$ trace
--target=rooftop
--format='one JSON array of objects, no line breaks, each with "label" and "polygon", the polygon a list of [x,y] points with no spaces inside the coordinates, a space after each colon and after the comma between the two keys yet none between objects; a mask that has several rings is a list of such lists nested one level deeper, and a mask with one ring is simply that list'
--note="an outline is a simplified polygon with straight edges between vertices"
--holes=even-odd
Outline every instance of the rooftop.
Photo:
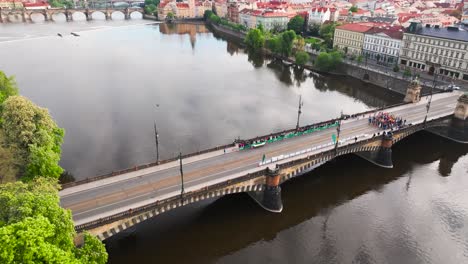
[{"label": "rooftop", "polygon": [[351,24],[347,24],[336,27],[336,29],[346,30],[348,31],[359,32],[364,33],[372,29],[372,26],[364,25],[360,24],[356,24],[350,23]]},{"label": "rooftop", "polygon": [[423,27],[418,29],[417,28],[416,32],[412,32],[406,31],[409,33],[426,36],[428,36],[440,38],[449,39],[461,41],[468,42],[468,33],[465,29],[454,27],[441,28],[429,27]]}]

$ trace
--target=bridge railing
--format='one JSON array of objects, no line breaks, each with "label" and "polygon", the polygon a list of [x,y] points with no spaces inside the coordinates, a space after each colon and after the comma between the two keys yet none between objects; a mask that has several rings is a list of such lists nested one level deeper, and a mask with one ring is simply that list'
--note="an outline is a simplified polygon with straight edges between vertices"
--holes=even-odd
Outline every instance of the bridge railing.
[{"label": "bridge railing", "polygon": [[[182,201],[182,195],[178,195],[176,196],[154,202],[144,206],[110,216],[106,217],[87,223],[75,226],[75,230],[78,232],[91,229],[107,224],[124,219],[138,215],[164,206],[170,204],[174,202]],[[263,169],[258,171],[251,173],[245,175],[234,179],[219,183],[208,186],[195,191],[188,192],[183,194],[183,201],[186,201],[192,198],[200,195],[209,193],[213,191],[221,189],[228,186],[246,181],[264,175],[267,171],[267,169]]]},{"label": "bridge railing", "polygon": [[[105,174],[93,177],[86,178],[78,181],[62,184],[62,189],[73,187],[79,185],[104,179],[120,175],[127,173],[144,169],[155,166],[164,164],[175,161],[179,159],[178,157],[174,157],[158,162],[153,162],[141,165],[135,166],[131,168],[115,171]],[[266,138],[278,136],[296,131],[295,127],[294,129],[289,129],[278,132],[272,133],[268,135],[260,136],[244,140],[236,139],[233,143],[225,145],[215,147],[188,154],[182,156],[182,159],[184,159],[195,156],[215,151],[234,147],[236,143],[245,142],[252,142]],[[361,116],[369,114],[404,105],[412,103],[401,102],[403,103],[394,104],[389,106],[384,106],[374,109],[354,114],[349,116],[352,118],[357,116]],[[340,119],[338,118],[320,122],[309,125],[301,126],[298,130],[306,130],[309,128],[322,126],[328,124],[334,123]],[[446,91],[437,91],[439,92],[434,92],[434,94],[448,92]]]},{"label": "bridge railing", "polygon": [[[181,201],[182,196],[179,195],[165,199],[156,201],[147,205],[106,217],[87,223],[75,226],[75,230],[79,232],[92,229],[100,226],[131,217],[159,208],[160,208],[173,202]],[[266,174],[269,168],[265,168],[255,172],[246,174],[246,175],[230,180],[212,185],[190,192],[184,193],[183,198],[184,201],[197,196],[221,189],[228,186],[246,181]],[[335,151],[336,150],[332,149],[327,151],[311,155],[304,158],[282,163],[276,167],[280,169],[284,169],[304,162],[308,160],[313,160],[323,156],[334,155]],[[441,117],[439,118],[431,119],[425,124],[409,125],[394,132],[419,131],[429,126],[435,125],[440,121],[448,120],[448,117]],[[378,139],[378,137],[374,137],[372,138],[338,147],[337,149],[337,153],[350,148],[354,148],[365,145]]]}]

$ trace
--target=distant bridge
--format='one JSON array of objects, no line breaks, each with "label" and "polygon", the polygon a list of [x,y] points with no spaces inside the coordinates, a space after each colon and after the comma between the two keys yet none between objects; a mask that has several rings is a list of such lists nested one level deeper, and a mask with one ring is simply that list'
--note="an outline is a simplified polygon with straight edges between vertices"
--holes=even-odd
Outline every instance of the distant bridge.
[{"label": "distant bridge", "polygon": [[[461,143],[468,143],[468,96],[457,92],[435,94],[433,98],[423,97],[421,101],[418,94],[415,101],[377,110],[388,112],[405,119],[407,123],[402,127],[386,131],[368,124],[368,116],[375,114],[375,110],[357,114],[350,118],[342,118],[267,135],[249,140],[238,140],[231,144],[193,154],[156,163],[142,165],[122,171],[63,185],[64,189],[60,193],[62,207],[71,209],[77,232],[88,231],[102,240],[106,239],[141,222],[170,210],[206,199],[244,192],[248,194],[263,208],[272,212],[281,212],[283,208],[281,197],[281,184],[310,171],[339,156],[351,154],[357,155],[381,167],[393,168],[391,146],[407,137],[423,129]],[[77,244],[83,243],[78,235]],[[334,144],[331,138],[337,137]]]},{"label": "distant bridge", "polygon": [[53,21],[56,14],[63,14],[67,21],[73,21],[73,14],[78,13],[84,14],[87,20],[93,20],[92,13],[99,12],[104,14],[106,20],[111,20],[113,12],[120,12],[124,14],[125,19],[131,19],[131,14],[135,12],[143,13],[143,8],[139,7],[125,7],[123,8],[107,7],[104,8],[84,8],[68,9],[64,8],[44,9],[31,10],[21,9],[0,9],[0,23],[5,23],[12,22],[12,17],[20,17],[23,22],[32,22],[31,16],[35,14],[39,14],[43,15],[45,21]]}]

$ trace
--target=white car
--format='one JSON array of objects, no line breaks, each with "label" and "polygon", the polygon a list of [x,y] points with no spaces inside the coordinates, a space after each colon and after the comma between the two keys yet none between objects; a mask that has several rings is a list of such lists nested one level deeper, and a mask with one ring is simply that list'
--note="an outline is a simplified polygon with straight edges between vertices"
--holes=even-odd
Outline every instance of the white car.
[{"label": "white car", "polygon": [[452,84],[451,84],[446,88],[449,90],[460,90],[460,87],[456,85]]}]

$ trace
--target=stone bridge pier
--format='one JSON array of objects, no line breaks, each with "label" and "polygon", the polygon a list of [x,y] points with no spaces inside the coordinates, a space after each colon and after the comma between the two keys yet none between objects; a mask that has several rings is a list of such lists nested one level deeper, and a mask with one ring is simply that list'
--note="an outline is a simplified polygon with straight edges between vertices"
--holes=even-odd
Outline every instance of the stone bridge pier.
[{"label": "stone bridge pier", "polygon": [[248,192],[249,195],[262,207],[266,210],[272,212],[278,213],[282,211],[283,207],[281,198],[280,175],[278,167],[273,169],[268,168],[265,177],[266,177],[265,182],[265,187],[263,190],[257,191]]},{"label": "stone bridge pier", "polygon": [[388,168],[393,168],[392,155],[392,150],[391,148],[393,144],[393,135],[391,132],[387,133],[383,132],[381,136],[382,139],[380,145],[373,149],[373,150],[361,152],[358,152],[355,154],[381,167]]},{"label": "stone bridge pier", "polygon": [[448,123],[446,127],[433,127],[426,129],[430,132],[449,139],[459,143],[468,144],[468,93],[464,93],[466,94],[461,95],[458,101],[453,115],[451,119]]}]

